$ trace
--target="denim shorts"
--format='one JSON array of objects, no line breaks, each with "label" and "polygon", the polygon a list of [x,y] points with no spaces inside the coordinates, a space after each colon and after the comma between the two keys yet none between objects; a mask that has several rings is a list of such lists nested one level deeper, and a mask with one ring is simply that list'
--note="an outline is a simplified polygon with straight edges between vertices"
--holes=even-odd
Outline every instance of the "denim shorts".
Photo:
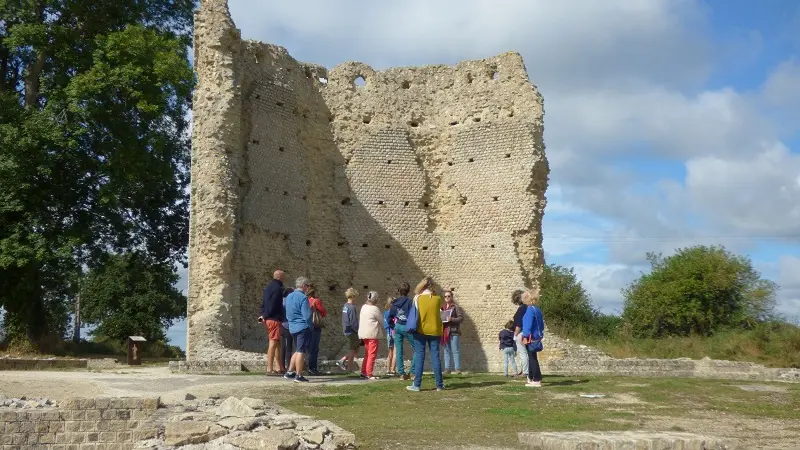
[{"label": "denim shorts", "polygon": [[301,331],[292,335],[295,341],[295,351],[299,353],[307,353],[309,347],[312,339],[312,333],[311,328],[306,328]]},{"label": "denim shorts", "polygon": [[394,347],[394,336],[392,331],[388,331],[390,332],[387,332],[387,344],[389,349],[393,349]]}]

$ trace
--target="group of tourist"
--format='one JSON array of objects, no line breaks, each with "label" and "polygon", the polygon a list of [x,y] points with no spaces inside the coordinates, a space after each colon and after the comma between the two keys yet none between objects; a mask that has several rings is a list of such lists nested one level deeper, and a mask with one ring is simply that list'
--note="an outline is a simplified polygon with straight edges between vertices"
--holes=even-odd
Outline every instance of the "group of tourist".
[{"label": "group of tourist", "polygon": [[[406,388],[411,391],[420,391],[425,357],[429,351],[437,391],[445,389],[440,352],[444,355],[444,371],[450,373],[451,364],[456,373],[460,373],[460,327],[465,315],[455,302],[453,291],[448,289],[438,295],[432,278],[426,276],[414,289],[414,298],[409,297],[411,290],[408,282],[401,282],[395,296],[386,298],[383,313],[378,305],[381,296],[375,291],[369,291],[359,312],[354,304],[360,294],[352,287],[345,291],[346,302],[342,308],[342,330],[346,340],[346,354],[336,362],[343,371],[353,371],[355,358],[362,345],[365,349],[360,377],[375,381],[374,366],[377,358],[380,338],[385,334],[388,347],[387,376],[399,376],[408,381],[413,374],[413,383]],[[309,381],[303,374],[318,375],[318,355],[320,346],[322,322],[327,312],[314,287],[305,276],[297,278],[294,289],[284,286],[285,272],[277,270],[265,288],[258,322],[263,322],[268,334],[267,374],[281,375],[300,383]],[[544,323],[537,296],[528,291],[519,290],[512,293],[512,302],[519,307],[513,317],[499,335],[499,350],[504,353],[505,375],[509,376],[508,367],[511,363],[514,377],[527,373],[527,387],[540,387],[542,377],[537,354],[543,347]],[[409,343],[414,350],[410,372],[406,374],[403,355],[405,341]],[[521,369],[518,373],[515,358],[519,354]]]}]

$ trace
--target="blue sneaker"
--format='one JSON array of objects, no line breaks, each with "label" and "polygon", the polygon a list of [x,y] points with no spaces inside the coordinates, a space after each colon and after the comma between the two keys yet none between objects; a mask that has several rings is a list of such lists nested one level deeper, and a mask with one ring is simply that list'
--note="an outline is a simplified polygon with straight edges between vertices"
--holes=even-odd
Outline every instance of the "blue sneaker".
[{"label": "blue sneaker", "polygon": [[407,390],[409,391],[416,392],[420,392],[420,387],[416,386],[412,384],[412,385],[406,387]]},{"label": "blue sneaker", "polygon": [[284,378],[289,379],[294,379],[296,376],[296,372],[292,372],[294,371],[290,372],[286,372],[286,375],[285,373]]}]

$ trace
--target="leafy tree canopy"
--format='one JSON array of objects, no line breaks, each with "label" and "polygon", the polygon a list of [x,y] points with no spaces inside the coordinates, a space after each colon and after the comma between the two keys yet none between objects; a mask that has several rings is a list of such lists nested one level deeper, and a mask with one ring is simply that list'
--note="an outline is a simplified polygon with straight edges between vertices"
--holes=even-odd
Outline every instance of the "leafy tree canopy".
[{"label": "leafy tree canopy", "polygon": [[658,254],[648,253],[648,259],[652,267],[651,273],[643,275],[623,290],[625,303],[623,317],[635,335],[641,337],[656,337],[693,334],[708,335],[724,327],[746,327],[771,318],[774,311],[777,286],[774,282],[763,279],[748,258],[730,253],[724,247],[712,246],[697,246],[678,250],[674,255],[667,257]]},{"label": "leafy tree canopy", "polygon": [[187,116],[194,77],[187,56],[194,0],[0,0],[0,305],[7,311],[6,330],[11,337],[26,337],[37,340],[49,332],[63,333],[78,283],[86,269],[100,266],[111,254],[135,251],[149,264],[170,266],[183,260],[188,239],[188,210],[186,189],[188,185],[189,145]]},{"label": "leafy tree canopy", "polygon": [[573,268],[566,268],[559,265],[547,264],[540,279],[541,295],[540,305],[545,312],[548,324],[558,330],[589,326],[598,315],[592,305],[590,297],[575,274]]},{"label": "leafy tree canopy", "polygon": [[94,335],[122,341],[128,336],[140,335],[152,342],[165,339],[165,329],[172,325],[175,318],[186,317],[186,299],[174,286],[178,277],[169,265],[149,263],[142,255],[132,254],[112,255],[104,264],[89,272],[81,285],[80,297],[82,318],[85,323],[95,325]]}]

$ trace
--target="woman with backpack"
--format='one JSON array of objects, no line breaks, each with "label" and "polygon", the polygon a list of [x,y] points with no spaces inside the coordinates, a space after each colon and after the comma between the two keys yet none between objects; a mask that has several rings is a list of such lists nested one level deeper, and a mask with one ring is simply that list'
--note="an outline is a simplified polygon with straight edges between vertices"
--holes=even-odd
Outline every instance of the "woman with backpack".
[{"label": "woman with backpack", "polygon": [[308,355],[308,374],[315,376],[321,375],[318,371],[318,355],[320,346],[323,324],[323,318],[328,314],[321,300],[318,296],[316,286],[310,285],[306,294],[309,300],[309,307],[311,307],[313,328],[312,329],[312,338],[309,346]]},{"label": "woman with backpack", "polygon": [[442,392],[445,388],[443,380],[441,361],[439,351],[443,328],[441,309],[443,305],[442,297],[436,293],[434,283],[431,277],[426,277],[416,286],[412,309],[407,320],[407,330],[414,332],[414,380],[411,386],[407,386],[407,390],[419,393],[422,379],[424,361],[426,350],[429,350],[433,368],[436,390]]}]

